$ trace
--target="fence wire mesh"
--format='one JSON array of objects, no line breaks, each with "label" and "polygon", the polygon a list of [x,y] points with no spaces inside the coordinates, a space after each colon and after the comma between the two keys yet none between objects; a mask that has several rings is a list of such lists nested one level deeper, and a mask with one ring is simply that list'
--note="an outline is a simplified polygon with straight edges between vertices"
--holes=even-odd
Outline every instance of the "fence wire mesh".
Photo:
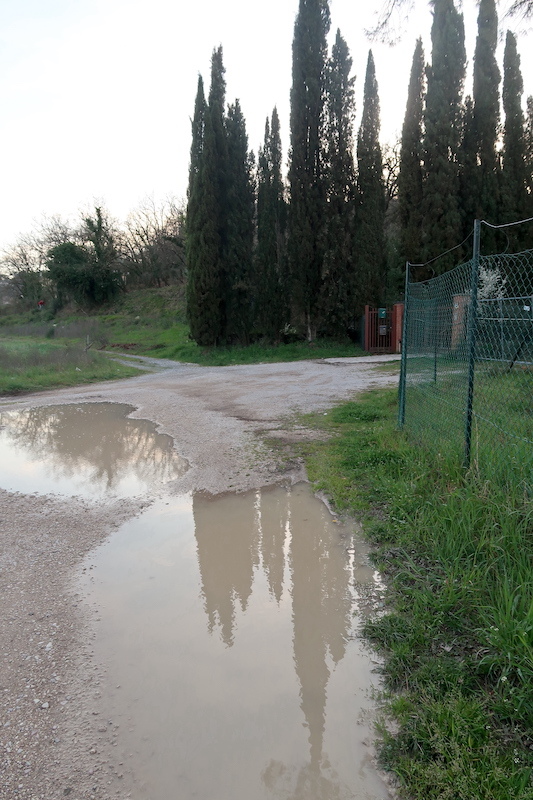
[{"label": "fence wire mesh", "polygon": [[477,469],[483,478],[510,484],[524,483],[528,490],[533,486],[533,250],[520,253],[477,257],[434,279],[421,283],[407,283],[400,390],[400,423],[412,438],[433,451]]}]

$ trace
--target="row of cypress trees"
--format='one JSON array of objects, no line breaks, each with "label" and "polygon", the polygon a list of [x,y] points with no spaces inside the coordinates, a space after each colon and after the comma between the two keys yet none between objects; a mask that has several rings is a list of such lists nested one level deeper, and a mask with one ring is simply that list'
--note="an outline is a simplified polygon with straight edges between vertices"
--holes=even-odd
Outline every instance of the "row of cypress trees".
[{"label": "row of cypress trees", "polygon": [[[463,98],[466,64],[463,17],[451,0],[433,0],[432,65],[426,65],[421,39],[415,47],[401,144],[396,225],[386,210],[378,90],[372,51],[368,55],[361,126],[354,142],[354,82],[350,52],[339,30],[330,54],[326,43],[330,25],[329,0],[300,0],[293,41],[289,166],[286,186],[283,177],[279,118],[276,109],[266,123],[264,140],[256,162],[248,147],[245,123],[238,100],[226,109],[222,48],[213,51],[208,98],[200,76],[194,114],[187,211],[188,311],[192,337],[201,345],[247,342],[260,336],[276,342],[297,328],[311,340],[320,332],[337,336],[355,326],[365,304],[375,304],[399,290],[404,261],[427,261],[454,247],[470,233],[475,216],[499,223],[533,216],[533,98],[529,99],[527,116],[522,113],[523,85],[515,36],[507,33],[503,73],[504,126],[500,125],[500,74],[496,59],[498,25],[495,0],[480,0],[472,97]],[[446,270],[457,258],[457,252],[432,264],[421,278]],[[515,229],[508,235],[516,249],[528,246],[527,228]]]},{"label": "row of cypress trees", "polygon": [[247,341],[250,329],[252,287],[250,283],[254,238],[254,186],[244,118],[238,101],[225,110],[225,85],[222,47],[213,52],[209,95],[206,102],[202,77],[199,78],[193,123],[186,231],[186,243],[188,270],[187,297],[188,314],[192,337],[200,344],[216,344],[226,341]]},{"label": "row of cypress trees", "polygon": [[[435,258],[464,240],[472,230],[475,217],[499,224],[533,217],[533,97],[528,99],[526,116],[522,109],[523,83],[515,35],[508,30],[505,44],[502,93],[504,116],[503,125],[500,116],[500,89],[502,78],[496,57],[498,38],[498,21],[495,0],[480,0],[478,29],[473,66],[473,93],[463,98],[466,70],[465,39],[463,17],[451,0],[435,0],[432,30],[432,58],[430,67],[425,65],[422,41],[417,42],[413,58],[405,119],[402,135],[398,193],[400,224],[400,259],[422,263]],[[502,246],[514,250],[533,246],[532,225],[506,230],[505,242],[485,228],[483,246],[487,253]],[[441,273],[457,262],[457,253],[451,253],[417,274],[419,278]]]},{"label": "row of cypress trees", "polygon": [[354,164],[354,78],[350,76],[352,62],[347,45],[338,30],[330,55],[326,44],[330,23],[329,0],[301,0],[294,30],[288,187],[283,179],[280,124],[276,108],[266,123],[264,140],[256,163],[248,148],[245,123],[238,101],[225,110],[225,82],[221,47],[212,52],[210,93],[205,97],[203,78],[199,77],[193,124],[187,212],[188,313],[192,337],[200,344],[245,343],[258,336],[275,342],[297,331],[304,331],[310,341],[320,331],[332,334],[343,333],[354,324],[365,302],[378,302],[384,269],[383,222],[385,210],[379,130],[379,101],[372,52],[368,60],[363,117],[357,145],[358,171]]}]

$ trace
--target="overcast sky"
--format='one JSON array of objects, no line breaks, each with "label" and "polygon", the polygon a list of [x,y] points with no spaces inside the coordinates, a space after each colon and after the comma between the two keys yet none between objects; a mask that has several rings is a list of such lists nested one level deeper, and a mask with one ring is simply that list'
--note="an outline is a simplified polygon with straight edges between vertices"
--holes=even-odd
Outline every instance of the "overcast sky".
[{"label": "overcast sky", "polygon": [[[291,47],[298,0],[272,0],[261,4],[248,0],[47,0],[0,0],[0,114],[1,120],[0,247],[11,244],[20,233],[32,231],[42,214],[71,216],[100,202],[120,221],[148,195],[159,201],[168,195],[185,198],[190,144],[190,122],[200,72],[208,90],[211,50],[223,44],[228,103],[239,97],[246,120],[250,147],[256,152],[263,138],[265,120],[276,104],[281,118],[285,161],[288,144],[289,100],[291,81]],[[364,76],[369,46],[373,48],[380,94],[383,141],[393,141],[401,132],[412,56],[417,36],[422,35],[429,60],[431,15],[427,3],[419,0],[395,47],[369,42],[363,31],[374,23],[381,0],[331,0],[331,41],[339,27],[351,50],[356,78],[357,113],[361,114]],[[526,94],[533,94],[532,35],[518,38]],[[465,0],[468,57],[472,60],[476,31],[476,15],[473,0]]]}]

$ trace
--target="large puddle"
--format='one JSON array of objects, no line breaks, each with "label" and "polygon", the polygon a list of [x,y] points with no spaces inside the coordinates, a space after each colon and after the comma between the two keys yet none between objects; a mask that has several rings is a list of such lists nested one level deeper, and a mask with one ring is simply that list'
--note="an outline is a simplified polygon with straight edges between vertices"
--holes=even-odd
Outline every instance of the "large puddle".
[{"label": "large puddle", "polygon": [[108,403],[85,403],[87,404],[50,406],[0,412],[0,487],[13,492],[70,495],[76,495],[91,499],[106,497],[131,497],[148,493],[172,479],[183,475],[188,466],[186,461],[176,454],[171,437],[158,433],[155,424],[146,420],[130,419],[126,416],[135,409],[128,405]]},{"label": "large puddle", "polygon": [[[138,517],[126,523],[88,558],[78,581],[89,605],[100,610],[94,628],[94,658],[107,667],[99,701],[118,730],[115,761],[132,767],[139,790],[134,800],[354,800],[382,800],[390,796],[371,762],[373,656],[357,636],[357,627],[380,580],[367,561],[365,547],[351,529],[338,523],[305,483],[290,487],[274,487],[245,494],[161,496]],[[85,494],[97,497],[103,491],[119,492],[119,487],[161,484],[186,466],[151,428],[137,428],[140,420],[125,420],[125,407],[87,405],[27,411],[3,421],[2,448],[8,440],[21,464],[18,473],[29,478],[18,491],[43,491],[42,484],[23,489],[40,459],[57,489],[59,479],[69,478],[67,493],[83,484]],[[111,437],[113,457],[99,458],[103,435]],[[80,481],[77,465],[87,465],[88,480]],[[61,420],[72,420],[72,434],[66,434]],[[36,421],[40,416],[48,421],[41,430]]]},{"label": "large puddle", "polygon": [[305,483],[294,487],[269,489],[241,495],[208,496],[200,494],[158,501],[140,516],[127,524],[88,559],[83,584],[87,596],[101,608],[95,650],[96,659],[108,665],[108,681],[101,698],[114,724],[120,725],[121,760],[133,762],[146,799],[258,800],[264,798],[323,800],[388,797],[386,792],[369,759],[372,657],[356,635],[359,611],[364,613],[364,599],[377,580],[360,543],[354,542],[350,531],[337,523]]}]

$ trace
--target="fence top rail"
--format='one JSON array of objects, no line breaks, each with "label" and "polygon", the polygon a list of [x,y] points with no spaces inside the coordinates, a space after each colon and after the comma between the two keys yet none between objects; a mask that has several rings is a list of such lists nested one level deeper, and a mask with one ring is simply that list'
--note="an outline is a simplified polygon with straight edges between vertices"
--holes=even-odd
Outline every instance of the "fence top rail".
[{"label": "fence top rail", "polygon": [[[432,287],[440,283],[444,280],[450,280],[456,272],[458,274],[466,268],[471,267],[472,259],[460,263],[451,269],[439,275],[437,275],[429,279],[422,281],[409,281],[408,286],[409,288],[418,287],[430,289]],[[424,265],[413,264],[409,263],[410,268],[415,267],[413,268],[424,266]]]}]

